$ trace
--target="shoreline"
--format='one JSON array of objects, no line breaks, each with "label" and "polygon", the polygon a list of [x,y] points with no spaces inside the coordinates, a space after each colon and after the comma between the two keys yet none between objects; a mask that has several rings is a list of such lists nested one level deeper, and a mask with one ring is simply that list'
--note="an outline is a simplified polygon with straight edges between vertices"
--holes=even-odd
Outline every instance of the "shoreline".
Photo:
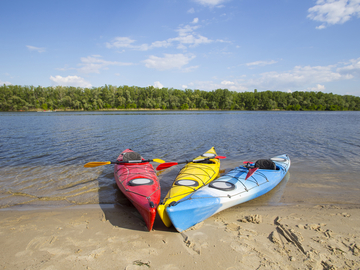
[{"label": "shoreline", "polygon": [[47,110],[45,111],[41,109],[17,110],[0,111],[1,112],[48,112],[46,113],[53,112],[95,112],[118,111],[230,111],[253,112],[272,112],[276,111],[293,112],[357,112],[360,110],[290,110],[282,109],[260,110],[256,110],[224,109],[203,109],[199,108],[179,109],[172,109],[150,108],[126,108],[122,109],[114,108],[107,108],[109,109],[87,110],[67,109],[63,109]]},{"label": "shoreline", "polygon": [[160,219],[156,218],[153,231],[148,232],[144,223],[134,207],[130,206],[106,204],[102,205],[75,205],[74,206],[24,209],[1,209],[0,232],[3,251],[0,255],[0,266],[4,269],[158,269],[198,269],[202,268],[221,269],[358,269],[360,265],[360,226],[360,205],[347,206],[331,205],[268,205],[264,206],[244,204],[230,208],[215,215],[182,233],[178,233],[173,227],[168,228],[163,225]]},{"label": "shoreline", "polygon": [[[98,208],[105,209],[110,209],[122,207],[127,208],[132,208],[133,206],[127,198],[123,198],[129,203],[124,204],[116,203],[96,203],[84,204],[50,205],[42,205],[22,204],[14,205],[7,207],[0,208],[0,212],[9,212],[13,211],[15,212],[38,211],[45,211],[64,210],[70,208],[75,210],[98,209]],[[353,209],[360,209],[360,204],[355,202],[353,203],[338,203],[326,202],[318,203],[290,202],[292,203],[284,202],[273,202],[259,201],[263,198],[260,197],[238,205],[233,207],[252,208],[281,207],[295,207],[308,208],[319,207],[326,208]]]}]

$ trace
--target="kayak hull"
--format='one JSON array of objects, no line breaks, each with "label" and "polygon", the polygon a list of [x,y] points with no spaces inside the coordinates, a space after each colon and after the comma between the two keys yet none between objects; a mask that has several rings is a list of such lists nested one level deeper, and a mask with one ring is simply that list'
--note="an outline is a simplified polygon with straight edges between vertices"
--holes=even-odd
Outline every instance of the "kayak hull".
[{"label": "kayak hull", "polygon": [[249,172],[248,168],[239,166],[225,175],[220,177],[202,188],[167,207],[166,211],[172,223],[177,230],[181,232],[191,227],[217,213],[231,207],[254,199],[268,192],[278,185],[285,176],[290,166],[290,159],[286,154],[272,158],[277,168],[276,170],[258,169],[246,180],[245,179]]},{"label": "kayak hull", "polygon": [[[157,207],[160,201],[160,184],[153,166],[148,162],[144,162],[140,163],[131,163],[115,164],[114,169],[114,175],[117,185],[121,191],[132,203],[141,215],[144,220],[149,231],[151,231],[155,220]],[[125,149],[119,156],[117,160],[122,162],[124,153],[134,152],[130,149]]]},{"label": "kayak hull", "polygon": [[[177,176],[171,187],[169,191],[163,200],[158,206],[157,211],[164,224],[169,228],[172,224],[166,210],[169,205],[191,194],[195,191],[214,180],[219,174],[220,167],[220,163],[219,159],[209,159],[207,163],[201,163],[191,162],[187,163]],[[217,155],[214,147],[208,150],[208,151],[194,159],[193,161],[200,160],[207,156],[212,155],[216,156]]]}]

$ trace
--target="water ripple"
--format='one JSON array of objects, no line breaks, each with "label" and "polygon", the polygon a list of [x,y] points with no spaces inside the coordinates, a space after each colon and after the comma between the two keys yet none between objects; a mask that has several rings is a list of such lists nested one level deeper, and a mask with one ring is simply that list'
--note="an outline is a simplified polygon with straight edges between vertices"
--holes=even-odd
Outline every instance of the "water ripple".
[{"label": "water ripple", "polygon": [[[115,185],[112,165],[89,169],[83,168],[83,164],[92,161],[114,161],[122,150],[130,148],[142,154],[143,158],[159,158],[169,161],[180,161],[190,159],[214,146],[218,154],[228,156],[222,163],[222,167],[225,171],[238,165],[244,160],[255,160],[261,158],[266,158],[285,153],[289,154],[294,165],[291,178],[298,182],[297,173],[309,169],[325,175],[329,170],[338,172],[345,170],[358,174],[360,165],[359,112],[239,112],[207,111],[191,112],[132,111],[128,112],[58,112],[50,114],[30,113],[0,113],[0,174],[0,207],[28,204],[77,204],[110,203],[122,201],[124,198]],[[162,194],[166,193],[180,166],[158,174],[162,185]],[[360,184],[348,177],[346,184],[358,189]],[[302,181],[315,181],[311,178]],[[337,186],[335,182],[328,185]]]}]

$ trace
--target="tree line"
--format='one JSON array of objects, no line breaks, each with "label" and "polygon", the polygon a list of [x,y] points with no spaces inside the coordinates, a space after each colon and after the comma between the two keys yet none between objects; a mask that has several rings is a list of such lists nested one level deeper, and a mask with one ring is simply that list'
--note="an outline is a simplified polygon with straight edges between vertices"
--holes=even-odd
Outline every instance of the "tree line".
[{"label": "tree line", "polygon": [[128,86],[117,86],[107,85],[100,87],[87,88],[62,86],[51,87],[8,85],[3,84],[0,88],[0,111],[52,110],[90,110],[113,109],[150,109],[177,110],[200,109],[243,110],[328,110],[360,110],[360,97],[319,92],[294,92],[290,93],[278,91],[266,91],[258,92],[255,88],[254,92],[237,92],[226,89],[218,89],[211,91],[184,89],[163,88]]}]

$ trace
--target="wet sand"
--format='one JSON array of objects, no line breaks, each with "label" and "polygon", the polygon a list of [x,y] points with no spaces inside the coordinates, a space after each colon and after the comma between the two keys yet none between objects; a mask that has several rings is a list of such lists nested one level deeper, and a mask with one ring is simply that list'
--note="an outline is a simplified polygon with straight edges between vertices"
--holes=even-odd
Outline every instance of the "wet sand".
[{"label": "wet sand", "polygon": [[217,214],[183,233],[179,233],[173,228],[167,228],[156,218],[153,231],[148,232],[144,223],[132,205],[98,205],[40,209],[23,209],[13,208],[1,210],[0,231],[0,269],[7,269],[360,269],[360,210],[358,206],[312,205],[271,205],[261,206],[253,204],[243,204],[226,210]]}]

